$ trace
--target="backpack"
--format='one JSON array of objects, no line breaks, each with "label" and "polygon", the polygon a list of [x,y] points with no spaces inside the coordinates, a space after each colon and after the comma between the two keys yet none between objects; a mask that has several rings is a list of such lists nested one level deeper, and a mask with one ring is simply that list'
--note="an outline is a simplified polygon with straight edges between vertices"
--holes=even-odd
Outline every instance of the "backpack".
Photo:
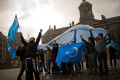
[{"label": "backpack", "polygon": [[20,57],[24,57],[25,53],[26,53],[26,49],[25,46],[21,47],[22,46],[19,46],[16,52],[16,55]]}]

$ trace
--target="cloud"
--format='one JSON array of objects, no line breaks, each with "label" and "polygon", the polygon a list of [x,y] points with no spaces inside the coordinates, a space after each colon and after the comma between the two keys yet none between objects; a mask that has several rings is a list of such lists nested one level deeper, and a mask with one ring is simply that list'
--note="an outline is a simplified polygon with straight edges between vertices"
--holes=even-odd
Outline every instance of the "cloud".
[{"label": "cloud", "polygon": [[27,12],[26,14],[21,16],[19,19],[24,20],[29,18],[30,16],[29,12],[28,14]]},{"label": "cloud", "polygon": [[[92,5],[93,7],[93,11],[96,18],[101,19],[100,17],[102,14],[106,16],[108,18],[116,16],[120,16],[118,15],[120,10],[119,11],[120,7],[120,0],[94,0],[96,1],[91,0]],[[97,16],[95,15],[99,15],[100,16]],[[96,13],[97,13],[98,14],[96,14]]]},{"label": "cloud", "polygon": [[[39,27],[37,26],[45,26],[43,27],[45,31],[44,32],[47,30],[49,25],[57,25],[57,29],[59,26],[59,28],[64,26],[68,26],[71,21],[75,21],[75,23],[77,23],[79,22],[80,14],[78,8],[82,1],[83,0],[0,0],[0,30],[2,30],[7,36],[7,32],[10,26],[11,26],[14,19],[15,14],[18,14],[19,22],[22,26],[23,27],[22,29],[24,34],[28,34],[29,32],[36,35]],[[86,0],[89,1],[92,5],[93,13],[96,19],[101,19],[101,15],[103,14],[104,15],[108,18],[118,16],[120,16],[120,0]],[[59,23],[55,22],[58,20]],[[34,25],[30,24],[33,23],[34,23]],[[31,28],[35,27],[34,28],[34,29]],[[60,16],[59,18],[57,17]],[[36,20],[37,17],[37,22]],[[51,21],[54,20],[56,21]],[[33,36],[35,35],[30,35]]]},{"label": "cloud", "polygon": [[13,8],[14,4],[14,0],[0,0],[0,13],[6,11],[11,10]]}]

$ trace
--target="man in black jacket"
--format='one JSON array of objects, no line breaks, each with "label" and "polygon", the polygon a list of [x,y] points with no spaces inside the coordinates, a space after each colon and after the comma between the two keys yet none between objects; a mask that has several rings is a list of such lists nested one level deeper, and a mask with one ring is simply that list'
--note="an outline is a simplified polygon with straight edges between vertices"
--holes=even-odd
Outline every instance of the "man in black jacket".
[{"label": "man in black jacket", "polygon": [[33,37],[30,38],[28,43],[25,41],[22,35],[22,33],[20,33],[21,37],[21,40],[24,45],[26,48],[26,53],[25,55],[26,57],[25,61],[26,65],[26,80],[33,80],[33,72],[34,72],[36,80],[40,80],[39,74],[38,73],[35,58],[36,60],[37,52],[37,47],[39,43],[41,36],[42,29],[40,29],[40,32],[35,42],[35,38]]}]

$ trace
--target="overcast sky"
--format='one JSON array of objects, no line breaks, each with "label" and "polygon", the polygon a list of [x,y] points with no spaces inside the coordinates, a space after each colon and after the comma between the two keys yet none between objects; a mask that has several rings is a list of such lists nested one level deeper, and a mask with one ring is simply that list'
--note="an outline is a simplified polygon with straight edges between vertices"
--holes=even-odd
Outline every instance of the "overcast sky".
[{"label": "overcast sky", "polygon": [[[26,39],[27,39],[27,35],[34,36],[36,37],[41,27],[44,31],[42,32],[45,33],[49,27],[50,24],[53,28],[53,25],[56,25],[58,29],[59,28],[68,26],[71,21],[75,21],[75,23],[78,23],[79,21],[79,17],[80,17],[78,8],[82,1],[83,0],[0,0],[0,31],[7,36],[9,28],[10,28],[13,22],[15,15],[16,14],[17,14],[19,23],[20,24],[20,28],[22,32]],[[96,19],[101,19],[101,15],[103,14],[104,15],[108,18],[114,17],[116,16],[120,16],[120,0],[86,0],[91,3],[93,7],[93,13]]]}]

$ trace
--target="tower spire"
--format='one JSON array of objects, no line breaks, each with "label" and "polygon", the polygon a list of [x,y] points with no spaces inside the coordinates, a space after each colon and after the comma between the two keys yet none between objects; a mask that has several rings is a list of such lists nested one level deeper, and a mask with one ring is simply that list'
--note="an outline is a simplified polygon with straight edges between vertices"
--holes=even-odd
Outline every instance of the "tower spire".
[{"label": "tower spire", "polygon": [[92,3],[91,5],[88,1],[84,0],[81,0],[83,1],[78,8],[79,8],[80,14],[80,21],[87,19],[94,19],[94,16],[92,10]]}]

